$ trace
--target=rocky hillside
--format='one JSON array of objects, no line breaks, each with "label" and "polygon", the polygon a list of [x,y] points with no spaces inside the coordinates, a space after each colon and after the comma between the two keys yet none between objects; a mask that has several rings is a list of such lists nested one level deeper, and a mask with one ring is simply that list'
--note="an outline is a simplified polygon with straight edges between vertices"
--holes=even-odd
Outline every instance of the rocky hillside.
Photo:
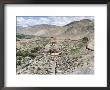
[{"label": "rocky hillside", "polygon": [[94,22],[90,20],[86,19],[83,19],[83,20],[72,22],[64,26],[65,29],[66,27],[65,35],[79,35],[84,34],[93,33],[94,31]]},{"label": "rocky hillside", "polygon": [[52,40],[48,39],[44,38],[46,39],[41,38],[40,40],[19,41],[19,45],[17,42],[17,74],[36,74],[45,75],[50,74],[48,75],[57,74],[93,74],[94,72],[94,50],[90,49],[87,44],[88,40],[85,36],[84,38],[77,40],[70,40],[66,39],[61,41],[56,42]]}]

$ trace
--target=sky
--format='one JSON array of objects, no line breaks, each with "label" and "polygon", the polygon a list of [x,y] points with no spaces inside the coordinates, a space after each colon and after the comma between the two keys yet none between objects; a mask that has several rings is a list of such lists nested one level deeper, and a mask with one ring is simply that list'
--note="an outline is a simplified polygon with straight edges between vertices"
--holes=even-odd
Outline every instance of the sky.
[{"label": "sky", "polygon": [[17,26],[27,27],[30,26],[42,24],[47,24],[52,25],[63,26],[69,23],[74,21],[78,21],[82,19],[87,19],[94,20],[94,17],[92,16],[17,16],[16,18],[17,22]]}]

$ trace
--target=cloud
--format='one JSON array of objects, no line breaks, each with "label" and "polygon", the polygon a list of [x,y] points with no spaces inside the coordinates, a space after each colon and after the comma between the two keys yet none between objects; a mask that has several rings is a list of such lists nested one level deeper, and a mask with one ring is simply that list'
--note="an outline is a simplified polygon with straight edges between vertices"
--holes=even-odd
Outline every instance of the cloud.
[{"label": "cloud", "polygon": [[25,19],[22,17],[17,17],[17,26],[24,26],[22,27],[27,26],[25,23]]},{"label": "cloud", "polygon": [[49,24],[53,25],[62,26],[67,24],[73,21],[78,21],[82,19],[94,19],[94,17],[90,16],[81,16],[83,17],[79,16],[48,16],[38,17],[40,16],[33,17],[35,16],[31,17],[26,17],[28,16],[24,17],[19,16],[21,17],[19,17],[18,15],[17,20],[17,26],[21,26],[24,27],[36,25],[41,24]]},{"label": "cloud", "polygon": [[50,17],[48,18],[52,21],[51,24],[55,25],[62,26],[74,21],[78,21],[82,19],[90,19],[91,20],[95,18],[93,16],[89,17],[91,16],[81,16],[83,17],[77,16],[63,16],[59,17],[61,16],[57,16],[55,17]]},{"label": "cloud", "polygon": [[31,26],[39,24],[48,24],[49,23],[49,19],[45,18],[41,17],[43,18],[36,17],[38,18],[30,17],[32,18],[28,17],[30,18],[26,17],[17,17],[17,26],[23,26],[24,27]]}]

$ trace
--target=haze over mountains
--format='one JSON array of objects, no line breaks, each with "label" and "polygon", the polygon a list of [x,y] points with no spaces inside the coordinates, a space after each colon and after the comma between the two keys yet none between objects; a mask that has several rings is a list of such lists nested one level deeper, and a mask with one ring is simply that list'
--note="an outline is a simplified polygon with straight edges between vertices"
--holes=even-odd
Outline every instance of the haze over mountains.
[{"label": "haze over mountains", "polygon": [[17,27],[17,34],[33,35],[44,37],[51,37],[53,36],[62,38],[66,37],[66,38],[70,37],[68,38],[73,38],[77,39],[75,38],[79,39],[79,38],[84,36],[87,35],[87,36],[91,35],[94,31],[94,21],[87,19],[82,19],[84,20],[76,21],[72,22],[67,24],[68,25],[60,26],[52,25],[44,24],[36,25],[23,28],[19,27]]}]

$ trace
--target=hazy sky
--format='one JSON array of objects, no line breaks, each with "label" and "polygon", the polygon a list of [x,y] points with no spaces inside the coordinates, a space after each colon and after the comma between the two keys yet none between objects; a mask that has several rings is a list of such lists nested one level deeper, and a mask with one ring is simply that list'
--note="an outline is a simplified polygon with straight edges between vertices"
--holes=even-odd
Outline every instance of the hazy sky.
[{"label": "hazy sky", "polygon": [[73,21],[78,21],[82,19],[88,19],[92,20],[95,18],[92,16],[17,16],[17,26],[27,27],[30,26],[41,24],[47,24],[61,26],[65,25]]}]

